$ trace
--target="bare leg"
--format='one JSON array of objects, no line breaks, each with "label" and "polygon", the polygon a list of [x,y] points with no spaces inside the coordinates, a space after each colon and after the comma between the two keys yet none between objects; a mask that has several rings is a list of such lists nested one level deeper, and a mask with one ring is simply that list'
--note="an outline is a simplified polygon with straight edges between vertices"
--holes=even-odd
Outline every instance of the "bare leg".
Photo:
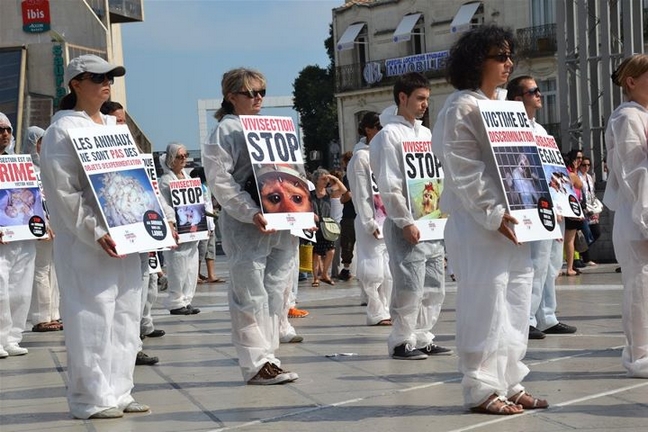
[{"label": "bare leg", "polygon": [[573,268],[574,257],[574,253],[575,249],[574,243],[577,230],[570,230],[565,230],[564,243],[564,251],[565,253],[567,266],[566,267],[566,273],[568,276],[577,274]]}]

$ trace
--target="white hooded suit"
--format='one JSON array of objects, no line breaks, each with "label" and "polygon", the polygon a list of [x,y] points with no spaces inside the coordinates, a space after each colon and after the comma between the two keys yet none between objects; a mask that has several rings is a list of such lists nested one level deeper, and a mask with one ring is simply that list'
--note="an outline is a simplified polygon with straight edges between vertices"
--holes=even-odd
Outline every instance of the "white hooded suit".
[{"label": "white hooded suit", "polygon": [[381,321],[390,318],[389,306],[392,288],[392,277],[389,268],[389,257],[384,239],[376,239],[373,234],[379,227],[374,217],[373,197],[370,162],[369,147],[366,143],[366,138],[362,138],[354,148],[354,154],[347,166],[347,175],[354,205],[357,215],[354,222],[356,237],[357,263],[357,275],[361,288],[366,295],[367,303],[367,325],[376,325]]},{"label": "white hooded suit", "polygon": [[372,140],[370,148],[370,166],[374,173],[379,191],[387,212],[387,217],[383,226],[386,246],[389,254],[393,286],[390,308],[392,323],[392,330],[388,339],[388,351],[390,355],[394,353],[394,348],[404,343],[414,348],[423,348],[432,343],[434,339],[432,329],[438,320],[445,295],[444,268],[444,250],[442,241],[422,241],[413,246],[403,238],[403,228],[414,223],[413,217],[407,205],[402,150],[402,141],[430,141],[431,133],[418,119],[412,124],[398,114],[395,105],[384,110],[380,117],[380,122],[383,128]]},{"label": "white hooded suit", "polygon": [[605,205],[615,212],[613,232],[613,241],[616,258],[621,265],[624,288],[623,311],[622,319],[626,342],[622,356],[622,362],[630,376],[648,378],[648,142],[648,109],[634,102],[627,102],[620,105],[611,115],[605,134],[608,152],[607,161],[609,172],[604,199]]},{"label": "white hooded suit", "polygon": [[283,310],[285,290],[294,275],[294,261],[297,250],[288,230],[267,234],[261,233],[253,222],[253,216],[261,210],[244,188],[253,171],[241,124],[238,116],[230,114],[222,118],[217,128],[203,147],[203,159],[208,186],[223,209],[219,218],[223,249],[227,256],[230,274],[229,302],[232,325],[232,339],[236,349],[244,381],[250,381],[267,361],[280,367],[280,362],[274,354],[279,345],[279,315]]},{"label": "white hooded suit", "polygon": [[457,91],[448,97],[433,129],[433,150],[444,167],[445,183],[440,202],[442,211],[449,214],[445,232],[446,248],[458,282],[457,301],[457,346],[465,405],[470,408],[480,405],[494,393],[508,398],[524,389],[520,383],[530,370],[521,362],[527,348],[531,289],[533,270],[528,244],[517,246],[497,231],[505,211],[505,197],[498,179],[497,168],[477,106],[477,100],[488,100],[481,91]]},{"label": "white hooded suit", "polygon": [[[62,110],[55,115],[43,138],[41,156],[41,172],[43,185],[51,217],[51,224],[56,234],[54,245],[54,258],[61,295],[61,314],[64,322],[68,367],[68,403],[73,416],[83,419],[111,407],[123,409],[132,402],[133,375],[136,354],[142,345],[139,336],[139,318],[141,311],[141,275],[139,254],[131,254],[121,258],[110,258],[97,241],[108,232],[89,183],[67,133],[69,129],[84,127],[100,127],[84,111]],[[115,117],[102,115],[103,124],[115,124]]]},{"label": "white hooded suit", "polygon": [[[36,240],[14,241],[6,244],[0,244],[0,350],[4,351],[8,347],[18,345],[22,340],[22,334],[24,330],[30,305],[32,290],[32,283],[34,271],[35,249]],[[4,114],[0,112],[0,124],[12,127],[10,121]],[[7,153],[12,153],[11,145],[6,149]],[[12,137],[11,143],[15,142]]]}]

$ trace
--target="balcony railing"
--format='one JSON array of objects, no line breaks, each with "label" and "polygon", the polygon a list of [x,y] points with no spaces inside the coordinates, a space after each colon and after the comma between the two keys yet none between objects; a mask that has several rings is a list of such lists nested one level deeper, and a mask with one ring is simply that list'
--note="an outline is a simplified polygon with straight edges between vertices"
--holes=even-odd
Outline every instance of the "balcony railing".
[{"label": "balcony railing", "polygon": [[[335,67],[335,91],[339,93],[371,88],[392,86],[396,82],[397,75],[387,76],[385,62],[389,59],[385,59],[362,63],[357,63]],[[437,79],[445,77],[445,66],[439,68],[421,71],[424,75],[430,79]]]},{"label": "balcony railing", "polygon": [[517,55],[523,57],[535,57],[550,56],[556,53],[557,47],[557,38],[556,34],[557,28],[556,24],[550,24],[546,25],[538,26],[528,28],[518,29],[516,33],[517,45]]}]

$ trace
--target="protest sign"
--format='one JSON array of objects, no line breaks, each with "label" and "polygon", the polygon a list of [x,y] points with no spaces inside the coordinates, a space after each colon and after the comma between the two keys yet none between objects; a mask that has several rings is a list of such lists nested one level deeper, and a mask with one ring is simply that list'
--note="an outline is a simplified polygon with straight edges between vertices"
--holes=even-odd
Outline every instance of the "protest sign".
[{"label": "protest sign", "polygon": [[150,274],[154,274],[158,273],[162,271],[159,255],[160,252],[155,251],[151,251],[149,252],[148,253],[148,257],[147,261],[148,265],[148,273]]},{"label": "protest sign", "polygon": [[371,170],[370,174],[372,195],[373,195],[372,199],[374,212],[374,219],[378,225],[379,233],[378,238],[383,239],[383,228],[384,222],[387,216],[385,207],[379,192],[376,180],[373,172]]},{"label": "protest sign", "polygon": [[541,160],[556,214],[564,217],[579,218],[583,218],[583,212],[575,192],[561,153],[554,138],[548,135],[537,135],[536,133],[535,137],[539,155]]},{"label": "protest sign", "polygon": [[251,161],[253,166],[255,186],[246,189],[259,204],[267,223],[267,228],[281,230],[306,229],[314,227],[314,218],[308,185],[303,165],[303,155],[293,120],[289,117],[251,116],[240,116]]},{"label": "protest sign", "polygon": [[2,241],[7,242],[48,238],[46,226],[45,213],[42,204],[42,196],[37,175],[30,155],[0,155],[0,232],[2,232]]},{"label": "protest sign", "polygon": [[205,199],[200,178],[188,178],[190,179],[172,180],[169,182],[171,197],[171,203],[174,209],[176,217],[176,227],[179,237],[178,243],[208,239],[209,235],[205,205]]},{"label": "protest sign", "polygon": [[160,191],[158,185],[158,181],[157,172],[155,166],[153,155],[149,153],[142,153],[140,155],[144,164],[144,167],[148,177],[150,180],[156,195],[160,196]]},{"label": "protest sign", "polygon": [[478,103],[481,117],[492,149],[505,196],[508,213],[517,219],[518,225],[512,225],[519,242],[526,242],[547,239],[562,238],[560,230],[556,228],[556,215],[535,140],[534,134],[522,102],[479,100]]},{"label": "protest sign", "polygon": [[432,152],[432,141],[406,141],[402,143],[408,206],[413,217],[416,225],[420,232],[420,241],[443,239],[445,225],[447,220],[447,215],[443,214],[439,207],[439,199],[442,192],[444,175],[440,162]]},{"label": "protest sign", "polygon": [[132,137],[126,125],[108,126],[70,129],[68,133],[90,183],[110,235],[116,245],[117,253],[122,255],[148,251],[164,247],[169,247],[175,244],[157,196],[144,168],[144,164]]}]

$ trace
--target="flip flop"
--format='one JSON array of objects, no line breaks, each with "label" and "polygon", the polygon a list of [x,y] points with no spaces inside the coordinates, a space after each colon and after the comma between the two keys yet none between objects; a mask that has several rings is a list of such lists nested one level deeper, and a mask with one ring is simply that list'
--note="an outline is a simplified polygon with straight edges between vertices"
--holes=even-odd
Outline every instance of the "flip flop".
[{"label": "flip flop", "polygon": [[330,285],[335,285],[335,282],[330,279],[324,279],[322,278],[321,280],[326,283]]},{"label": "flip flop", "polygon": [[312,287],[319,287],[320,283],[319,285],[319,281],[313,281],[312,283]]},{"label": "flip flop", "polygon": [[[501,396],[493,395],[490,399],[478,406],[470,408],[470,411],[474,413],[496,415],[514,415],[518,414],[523,413],[523,410],[516,411],[510,412],[504,411],[506,407],[514,407],[517,405],[512,402]],[[499,408],[497,408],[496,404],[499,404]]]},{"label": "flip flop", "polygon": [[223,283],[227,282],[223,279],[219,278],[215,278],[215,279],[209,280],[205,280],[201,283],[207,284],[218,283]]},{"label": "flip flop", "polygon": [[391,326],[392,324],[392,323],[391,319],[384,319],[375,324],[372,325],[374,326]]}]

